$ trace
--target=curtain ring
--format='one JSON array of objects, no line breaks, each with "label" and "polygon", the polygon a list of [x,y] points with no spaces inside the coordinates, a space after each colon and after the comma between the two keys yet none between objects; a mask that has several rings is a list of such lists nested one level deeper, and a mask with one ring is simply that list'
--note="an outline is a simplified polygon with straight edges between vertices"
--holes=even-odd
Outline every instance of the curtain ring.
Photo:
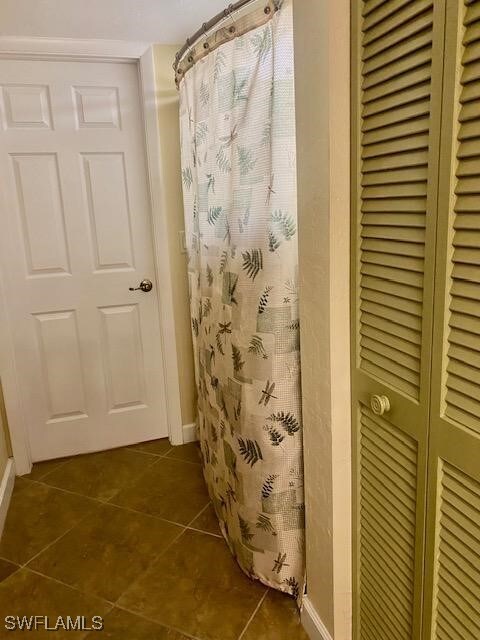
[{"label": "curtain ring", "polygon": [[224,11],[224,13],[225,17],[229,17],[232,23],[233,24],[229,27],[229,31],[232,35],[236,31],[236,27],[234,19],[232,15],[233,11],[233,4],[229,4],[229,5]]},{"label": "curtain ring", "polygon": [[202,26],[203,31],[205,38],[205,40],[203,44],[203,48],[206,50],[209,49],[208,37],[208,33],[207,24],[205,21]]},{"label": "curtain ring", "polygon": [[187,61],[190,63],[194,62],[194,59],[192,53],[191,41],[190,38],[187,38],[186,42],[187,46],[187,52],[188,54]]},{"label": "curtain ring", "polygon": [[173,65],[173,67],[177,75],[181,75],[183,72],[182,68],[179,66],[181,61],[181,59],[180,52],[177,52],[175,56],[175,61]]}]

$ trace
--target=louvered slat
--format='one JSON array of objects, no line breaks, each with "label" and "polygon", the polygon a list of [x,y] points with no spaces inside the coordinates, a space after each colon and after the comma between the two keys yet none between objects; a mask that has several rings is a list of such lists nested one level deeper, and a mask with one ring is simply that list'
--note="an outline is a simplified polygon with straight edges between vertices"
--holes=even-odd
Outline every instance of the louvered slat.
[{"label": "louvered slat", "polygon": [[360,467],[362,479],[360,486],[360,623],[361,637],[366,640],[387,637],[391,640],[411,640],[414,602],[413,583],[415,548],[417,450],[415,442],[393,428],[384,420],[375,416],[366,408],[362,408],[360,419],[361,430],[360,441]]},{"label": "louvered slat", "polygon": [[440,628],[449,637],[465,640],[477,640],[480,636],[480,614],[478,608],[480,597],[480,483],[448,463],[443,463],[442,478],[440,493],[440,514],[438,544],[438,558],[436,582],[435,623],[436,633],[433,637],[440,637],[439,632]]},{"label": "louvered slat", "polygon": [[[374,200],[362,202],[362,211],[365,213],[403,213],[418,214],[416,217],[408,219],[409,225],[414,224],[414,226],[425,227],[425,218],[424,214],[426,206],[426,200],[423,198],[408,198],[403,199],[399,198],[388,198],[378,202]],[[381,218],[384,219],[383,224],[390,224],[393,219],[391,216]],[[404,221],[399,221],[399,224],[394,225],[400,227],[404,226]],[[366,217],[362,221],[362,225],[368,224]],[[369,164],[365,161],[364,165]],[[379,158],[375,161],[379,162]]]},{"label": "louvered slat", "polygon": [[366,288],[364,288],[361,295],[361,299],[378,304],[382,304],[393,309],[398,309],[403,312],[419,317],[421,317],[422,311],[421,305],[417,302],[396,296],[397,295],[385,294],[382,290],[381,292]]},{"label": "louvered slat", "polygon": [[365,252],[384,253],[395,255],[410,257],[414,259],[423,257],[423,246],[424,236],[421,229],[420,232],[408,228],[404,242],[402,238],[393,238],[392,229],[379,227],[365,229],[362,233],[363,239],[361,247]]},{"label": "louvered slat", "polygon": [[395,94],[414,87],[423,82],[429,82],[430,78],[431,67],[431,63],[425,63],[422,67],[413,69],[397,77],[385,80],[383,84],[374,86],[370,88],[364,87],[362,98],[362,103],[367,104],[375,100],[384,98],[387,96]]},{"label": "louvered slat", "polygon": [[[376,70],[400,60],[406,56],[432,44],[431,30],[425,29],[418,34],[407,39],[401,40],[397,42],[397,46],[386,49],[382,51],[382,55],[378,54],[365,60],[364,69],[364,73],[371,73]],[[400,68],[406,63],[402,61]]]},{"label": "louvered slat", "polygon": [[[392,156],[378,155],[365,155],[363,158],[362,169],[364,173],[372,171],[395,169],[407,167],[422,167],[427,161],[427,154],[421,150],[406,151],[405,149]],[[378,142],[382,142],[396,138],[390,136],[391,126],[376,132],[372,132],[364,136],[364,142],[365,147],[372,146]],[[403,211],[415,210],[415,206],[419,207],[421,199],[414,200],[410,199],[403,201],[404,206]],[[408,137],[415,133],[413,125],[408,130]],[[422,133],[427,130],[422,124]],[[403,203],[396,198],[397,205]],[[364,210],[366,210],[367,203],[364,203]],[[384,211],[388,211],[387,207]]]},{"label": "louvered slat", "polygon": [[448,331],[447,372],[445,390],[446,416],[480,433],[480,134],[480,110],[478,101],[480,96],[480,2],[472,2],[467,6],[464,23],[465,34],[462,64],[460,101],[462,106],[458,118],[458,136],[460,144],[457,156],[455,195],[452,244],[454,249],[451,258],[450,304],[448,317]]},{"label": "louvered slat", "polygon": [[362,112],[362,117],[368,117],[380,112],[387,111],[396,107],[429,97],[430,91],[429,83],[425,82],[406,89],[402,91],[399,91],[392,95],[387,95],[383,98],[381,98],[371,101],[364,105]]},{"label": "louvered slat", "polygon": [[[426,207],[430,129],[433,4],[431,0],[390,0],[380,3],[364,3],[361,131],[362,131],[361,254],[360,331],[363,337],[360,343],[360,368],[415,399],[419,398],[420,380],[420,360],[418,351],[422,341],[423,278],[425,254]],[[368,281],[376,283],[373,290],[367,286]]]},{"label": "louvered slat", "polygon": [[391,0],[384,3],[375,11],[366,16],[364,23],[364,30],[363,45],[365,46],[381,37],[398,29],[403,25],[414,20],[420,15],[432,8],[433,0]]},{"label": "louvered slat", "polygon": [[423,15],[418,16],[416,20],[408,22],[404,25],[387,34],[382,38],[377,39],[371,44],[364,47],[362,59],[367,60],[377,55],[383,51],[403,42],[422,31],[431,29],[432,23],[432,15],[430,11],[426,11]]}]

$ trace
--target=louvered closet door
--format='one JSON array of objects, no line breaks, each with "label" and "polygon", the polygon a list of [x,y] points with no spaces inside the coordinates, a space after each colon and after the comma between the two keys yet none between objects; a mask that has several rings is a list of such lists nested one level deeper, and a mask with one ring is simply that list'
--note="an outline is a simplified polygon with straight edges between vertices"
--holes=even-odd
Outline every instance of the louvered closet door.
[{"label": "louvered closet door", "polygon": [[420,638],[426,490],[426,467],[432,328],[433,283],[438,176],[441,89],[444,33],[444,0],[353,0],[353,122],[354,126],[353,207],[353,328],[354,503],[355,537],[354,635],[360,640],[411,640]]},{"label": "louvered closet door", "polygon": [[439,205],[439,224],[435,313],[430,452],[429,459],[429,502],[427,532],[425,639],[478,640],[480,636],[480,1],[448,0],[444,98]]}]

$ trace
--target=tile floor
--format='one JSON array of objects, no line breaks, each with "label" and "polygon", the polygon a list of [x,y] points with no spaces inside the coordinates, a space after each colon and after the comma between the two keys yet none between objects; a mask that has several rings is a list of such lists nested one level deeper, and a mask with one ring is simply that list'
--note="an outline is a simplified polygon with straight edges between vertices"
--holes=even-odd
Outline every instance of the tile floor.
[{"label": "tile floor", "polygon": [[296,607],[292,599],[249,580],[235,564],[222,538],[203,482],[197,444],[172,448],[166,439],[120,449],[35,465],[30,475],[17,479],[4,533],[0,543],[0,637],[12,637],[23,632],[4,632],[3,619],[8,615],[43,615],[55,621],[59,615],[103,616],[105,631],[33,631],[37,638],[101,638],[119,640],[308,640],[300,625]]}]

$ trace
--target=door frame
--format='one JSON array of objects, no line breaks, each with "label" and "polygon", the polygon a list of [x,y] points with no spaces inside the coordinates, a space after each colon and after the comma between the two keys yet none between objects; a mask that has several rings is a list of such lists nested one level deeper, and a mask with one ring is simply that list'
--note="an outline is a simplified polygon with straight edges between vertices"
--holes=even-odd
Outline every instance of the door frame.
[{"label": "door frame", "polygon": [[[183,439],[173,297],[167,223],[160,146],[160,133],[158,117],[153,47],[151,43],[119,41],[8,37],[0,37],[0,59],[53,61],[114,62],[134,63],[137,67],[144,128],[144,140],[151,214],[151,224],[160,329],[169,439],[173,445],[183,444]],[[4,293],[0,260],[0,375],[3,385],[5,403],[16,471],[18,475],[29,473],[32,466],[31,456],[20,390],[21,385],[17,373],[12,338],[9,327],[8,305]]]}]

